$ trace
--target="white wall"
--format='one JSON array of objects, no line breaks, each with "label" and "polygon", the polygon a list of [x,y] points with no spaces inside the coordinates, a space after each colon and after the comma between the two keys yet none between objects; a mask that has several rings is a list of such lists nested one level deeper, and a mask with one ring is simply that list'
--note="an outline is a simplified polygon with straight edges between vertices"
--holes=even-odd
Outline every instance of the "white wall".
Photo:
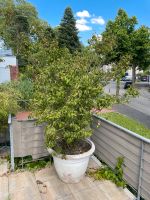
[{"label": "white wall", "polygon": [[[129,76],[132,76],[132,69],[128,69],[130,70],[127,70]],[[143,73],[143,70],[140,70],[136,69],[136,74]]]},{"label": "white wall", "polygon": [[[103,68],[104,72],[108,72],[111,71],[112,66],[110,65],[103,65]],[[132,76],[132,69],[131,68],[125,72],[128,73],[128,76]],[[140,70],[136,69],[136,74],[141,73],[143,73],[143,70]]]},{"label": "white wall", "polygon": [[7,82],[11,80],[10,73],[9,65],[17,65],[16,57],[14,56],[3,56],[5,57],[0,57],[0,59],[5,60],[2,62],[0,62],[0,83],[2,83]]}]

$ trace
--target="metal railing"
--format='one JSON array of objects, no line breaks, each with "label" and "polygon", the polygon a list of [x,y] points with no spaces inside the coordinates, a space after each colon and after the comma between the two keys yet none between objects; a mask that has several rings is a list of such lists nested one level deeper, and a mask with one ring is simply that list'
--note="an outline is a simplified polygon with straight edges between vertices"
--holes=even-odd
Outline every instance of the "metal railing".
[{"label": "metal railing", "polygon": [[[96,155],[112,168],[115,168],[117,158],[121,156],[124,157],[124,161],[125,165],[124,170],[124,178],[129,185],[137,190],[137,200],[140,200],[140,195],[146,200],[150,200],[150,140],[143,137],[135,133],[113,123],[94,114],[92,126],[94,134],[93,133],[92,139],[96,146]],[[96,124],[100,123],[99,128]]]},{"label": "metal railing", "polygon": [[14,165],[15,167],[14,162],[14,146],[13,137],[12,122],[11,114],[9,114],[8,121],[9,128],[10,138],[10,146],[11,160],[11,170],[14,171]]}]

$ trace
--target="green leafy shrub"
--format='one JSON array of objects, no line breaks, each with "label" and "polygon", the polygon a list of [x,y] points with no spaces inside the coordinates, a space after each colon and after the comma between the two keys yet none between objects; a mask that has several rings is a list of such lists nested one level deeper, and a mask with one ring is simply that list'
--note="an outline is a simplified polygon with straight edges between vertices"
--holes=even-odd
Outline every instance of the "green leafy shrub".
[{"label": "green leafy shrub", "polygon": [[89,172],[89,176],[91,176],[96,180],[110,180],[115,183],[118,187],[125,187],[126,185],[125,181],[123,179],[123,167],[124,159],[123,157],[119,157],[117,160],[117,163],[115,168],[113,171],[111,168],[107,166],[105,166],[95,171]]},{"label": "green leafy shrub", "polygon": [[33,98],[33,85],[31,80],[22,77],[17,81],[13,81],[9,83],[0,84],[0,124],[2,129],[6,127],[7,125],[8,115],[11,114],[15,114],[19,111],[28,109],[29,107],[30,100]]},{"label": "green leafy shrub", "polygon": [[20,91],[15,90],[11,83],[6,83],[8,84],[0,84],[0,122],[1,128],[5,128],[7,125],[8,116],[11,112],[11,114],[15,114],[20,108],[20,106],[18,104],[19,99],[20,101],[21,95],[19,92]]},{"label": "green leafy shrub", "polygon": [[132,97],[136,97],[139,96],[139,92],[137,88],[136,90],[136,88],[132,86],[128,88],[125,94],[125,97],[128,99]]},{"label": "green leafy shrub", "polygon": [[[103,92],[103,87],[101,83],[104,75],[99,66],[91,67],[91,61],[85,54],[79,53],[75,55],[71,55],[67,52],[64,57],[59,60],[42,68],[39,74],[36,78],[35,83],[35,90],[34,99],[32,103],[33,112],[39,123],[45,122],[47,123],[46,132],[46,141],[47,147],[54,147],[58,144],[65,144],[66,146],[75,144],[78,141],[89,137],[92,133],[90,126],[91,118],[92,113],[91,112],[92,108],[96,107],[101,108],[100,99]],[[102,105],[103,107],[106,105],[104,100]],[[108,100],[107,105],[108,107]]]},{"label": "green leafy shrub", "polygon": [[[52,157],[47,157],[43,158],[40,160],[34,160],[33,161],[32,156],[27,156],[23,158],[19,157],[18,157],[14,159],[15,165],[15,170],[23,170],[21,169],[25,170],[34,171],[39,170],[46,167],[51,165],[52,161]],[[7,161],[10,163],[11,162],[10,157],[9,155],[7,158]]]},{"label": "green leafy shrub", "polygon": [[34,90],[33,81],[32,83],[31,79],[27,78],[28,77],[21,76],[18,81],[16,81],[12,82],[12,86],[15,90],[19,92],[21,96],[21,98],[18,102],[20,106],[23,110],[28,110],[30,105],[30,102],[33,98],[33,94]]},{"label": "green leafy shrub", "polygon": [[112,96],[108,94],[102,94],[98,100],[97,102],[99,109],[100,112],[103,108],[109,108],[110,106],[110,104],[111,106],[113,101],[115,104],[116,100],[116,97],[114,96]]}]

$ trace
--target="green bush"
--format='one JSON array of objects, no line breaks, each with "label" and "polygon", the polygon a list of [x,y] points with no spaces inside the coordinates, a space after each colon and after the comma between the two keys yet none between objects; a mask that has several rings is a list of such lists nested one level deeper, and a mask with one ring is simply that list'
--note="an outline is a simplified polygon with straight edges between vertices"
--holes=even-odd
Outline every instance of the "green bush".
[{"label": "green bush", "polygon": [[113,171],[110,167],[106,166],[102,167],[99,169],[95,171],[89,172],[88,175],[92,177],[96,180],[110,180],[115,183],[118,187],[123,187],[123,189],[126,185],[125,181],[123,179],[123,169],[124,159],[123,157],[119,157],[117,160],[117,163],[114,170]]},{"label": "green bush", "polygon": [[22,77],[17,81],[12,81],[14,82],[0,84],[0,123],[1,127],[6,126],[7,126],[7,121],[9,113],[10,114],[14,114],[19,111],[29,109],[30,100],[33,98],[33,85],[31,80]]},{"label": "green bush", "polygon": [[1,127],[3,127],[7,126],[8,115],[11,113],[11,114],[15,114],[20,108],[20,106],[18,104],[19,99],[21,98],[21,94],[16,90],[14,88],[11,83],[6,83],[8,84],[0,84],[0,123]]},{"label": "green bush", "polygon": [[[64,57],[49,65],[42,68],[39,74],[36,78],[35,83],[35,90],[34,99],[32,103],[33,112],[39,123],[45,122],[47,123],[46,132],[46,141],[47,147],[54,147],[58,144],[66,144],[66,146],[74,144],[79,140],[89,137],[92,133],[90,126],[92,113],[91,112],[92,108],[101,107],[100,99],[103,95],[103,100],[102,107],[106,106],[105,101],[103,94],[103,87],[100,81],[104,79],[104,75],[100,69],[98,65],[93,67],[91,61],[84,51],[84,53],[73,55],[66,53]],[[107,101],[107,106],[110,105],[110,101]]]},{"label": "green bush", "polygon": [[33,95],[34,89],[33,83],[29,78],[22,76],[21,76],[18,81],[12,82],[12,87],[17,91],[20,93],[21,97],[20,101],[18,102],[20,106],[23,110],[28,110],[30,105],[31,100],[33,99]]}]

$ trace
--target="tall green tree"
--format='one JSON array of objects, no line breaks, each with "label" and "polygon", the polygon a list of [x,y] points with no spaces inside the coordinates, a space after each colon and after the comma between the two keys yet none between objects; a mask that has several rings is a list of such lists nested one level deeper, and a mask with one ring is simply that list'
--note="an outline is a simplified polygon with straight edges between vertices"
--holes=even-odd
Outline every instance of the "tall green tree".
[{"label": "tall green tree", "polygon": [[35,9],[31,4],[26,2],[27,1],[19,0],[16,1],[12,0],[0,0],[0,36],[3,40],[6,46],[12,49],[14,53],[17,57],[19,62],[19,65],[24,65],[24,61],[26,60],[27,56],[27,51],[29,47],[30,41],[30,30],[33,25],[33,19],[37,19],[37,13]]},{"label": "tall green tree", "polygon": [[76,27],[76,21],[73,15],[72,9],[69,7],[68,6],[65,10],[64,15],[61,21],[60,26],[58,30],[58,36],[59,46],[63,48],[68,48],[71,53],[75,53],[74,52],[81,49],[81,46],[78,35],[78,31]]},{"label": "tall green tree", "polygon": [[[132,74],[133,84],[135,81],[135,74],[136,68],[142,69],[144,70],[148,68],[150,64],[150,32],[148,27],[142,26],[136,30],[137,20],[135,16],[131,17],[129,17],[125,11],[121,9],[119,9],[118,13],[114,21],[108,21],[107,26],[106,24],[106,29],[102,34],[102,40],[100,41],[96,39],[98,38],[92,37],[92,38],[89,42],[92,47],[93,45],[93,47],[97,53],[101,55],[103,62],[103,64],[109,64],[113,66],[115,66],[116,72],[120,71],[120,78],[122,77],[125,71],[126,70],[130,67],[132,67],[133,76]],[[124,60],[124,59],[126,55],[126,60],[128,64],[128,68],[125,64],[121,65],[120,64],[120,63],[124,63],[120,60]],[[117,76],[116,75],[117,83],[119,77]]]},{"label": "tall green tree", "polygon": [[135,17],[128,17],[127,13],[124,10],[120,9],[114,21],[109,21],[106,26],[106,30],[102,33],[102,40],[96,40],[94,36],[90,42],[94,47],[95,51],[99,54],[101,54],[103,64],[108,65],[108,64],[112,66],[112,72],[114,75],[115,80],[116,78],[116,96],[120,95],[119,94],[120,80],[121,78],[129,67],[131,56],[130,57],[132,46],[132,35],[134,31],[137,21]]},{"label": "tall green tree", "polygon": [[141,27],[134,31],[132,39],[132,47],[131,52],[132,58],[131,62],[132,68],[132,76],[133,82],[135,82],[136,72],[137,67],[140,70],[146,70],[150,68],[150,29],[148,27],[142,26]]}]

